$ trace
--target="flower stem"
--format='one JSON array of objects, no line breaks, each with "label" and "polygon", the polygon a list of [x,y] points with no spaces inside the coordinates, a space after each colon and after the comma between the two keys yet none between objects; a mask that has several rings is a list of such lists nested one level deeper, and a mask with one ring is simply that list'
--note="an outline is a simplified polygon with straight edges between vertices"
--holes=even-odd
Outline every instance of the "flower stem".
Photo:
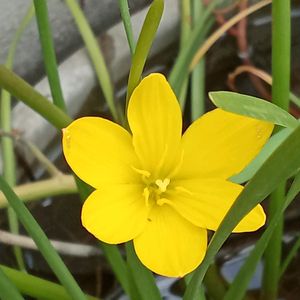
[{"label": "flower stem", "polygon": [[[273,103],[288,111],[289,103],[290,79],[290,58],[291,36],[291,12],[290,1],[274,0],[272,3],[272,15],[273,19],[272,28],[272,75],[273,79],[272,92],[272,97]],[[279,279],[280,277],[281,250],[283,223],[283,215],[269,242],[265,255],[265,265],[263,277],[262,299],[269,300],[277,299]],[[271,196],[270,203],[269,218],[272,219],[274,213],[284,200],[285,194],[285,183],[281,183]]]}]

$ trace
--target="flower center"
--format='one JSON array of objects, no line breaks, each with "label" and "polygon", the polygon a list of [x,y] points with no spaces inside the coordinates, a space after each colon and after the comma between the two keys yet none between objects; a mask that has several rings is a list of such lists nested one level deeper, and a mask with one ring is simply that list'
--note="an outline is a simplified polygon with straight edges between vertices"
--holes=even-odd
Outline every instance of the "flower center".
[{"label": "flower center", "polygon": [[145,184],[145,187],[143,191],[143,196],[145,200],[147,206],[158,205],[160,206],[166,203],[169,203],[169,200],[164,197],[166,191],[170,183],[170,178],[159,179],[155,179],[151,176],[150,172],[132,167],[134,171],[141,175],[143,183]]},{"label": "flower center", "polygon": [[168,200],[164,198],[164,194],[167,190],[167,188],[170,182],[170,178],[166,178],[164,179],[158,179],[153,182],[146,183],[146,187],[144,189],[143,194],[147,206],[151,206],[155,204],[160,205],[160,206],[169,201],[166,201]]}]

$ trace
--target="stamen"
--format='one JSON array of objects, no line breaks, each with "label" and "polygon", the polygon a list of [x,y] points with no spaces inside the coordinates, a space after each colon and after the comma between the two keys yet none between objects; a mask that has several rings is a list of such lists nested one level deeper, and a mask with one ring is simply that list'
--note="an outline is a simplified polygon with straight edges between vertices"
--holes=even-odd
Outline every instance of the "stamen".
[{"label": "stamen", "polygon": [[159,187],[159,191],[161,192],[165,192],[170,182],[170,179],[169,178],[165,178],[163,181],[160,179],[156,180],[155,182],[158,187]]},{"label": "stamen", "polygon": [[151,176],[151,173],[145,170],[136,168],[133,166],[131,166],[132,169],[139,174],[141,174],[143,177],[148,178]]},{"label": "stamen", "polygon": [[161,206],[165,204],[172,204],[171,201],[165,198],[159,198],[161,199],[157,199],[156,204],[157,202],[157,205]]},{"label": "stamen", "polygon": [[143,193],[144,199],[145,197],[146,206],[149,207],[149,202],[150,192],[148,188],[146,188],[148,187],[144,188]]}]

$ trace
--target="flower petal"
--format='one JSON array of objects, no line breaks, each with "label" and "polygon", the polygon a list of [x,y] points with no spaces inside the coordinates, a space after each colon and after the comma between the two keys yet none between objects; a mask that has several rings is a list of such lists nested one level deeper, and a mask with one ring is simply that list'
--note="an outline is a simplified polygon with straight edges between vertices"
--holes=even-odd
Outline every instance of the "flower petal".
[{"label": "flower petal", "polygon": [[139,236],[134,239],[134,246],[138,257],[145,266],[156,273],[164,276],[175,277],[182,277],[186,274],[194,270],[202,261],[206,251],[207,245],[207,234],[206,230],[196,227],[176,213],[172,208],[167,205],[161,206],[154,206],[148,218],[147,224],[144,230]]},{"label": "flower petal", "polygon": [[136,182],[139,179],[137,173],[133,171],[132,166],[136,165],[137,159],[134,152],[131,135],[124,129],[120,126],[112,122],[102,118],[92,117],[86,117],[75,120],[67,128],[63,130],[63,149],[66,160],[74,172],[84,181],[96,188],[98,188],[107,183],[111,184]]},{"label": "flower petal", "polygon": [[[170,201],[170,205],[181,215],[196,226],[216,231],[224,217],[236,199],[243,189],[243,187],[237,184],[221,179],[196,179],[192,180],[178,180],[174,182],[174,186],[178,186],[168,193],[166,196]],[[240,222],[236,227],[233,232],[244,232],[255,231],[265,224],[266,216],[261,206],[257,205],[254,209],[249,212]]]},{"label": "flower petal", "polygon": [[160,176],[167,176],[170,171],[177,165],[177,160],[180,160],[181,153],[179,151],[182,129],[182,119],[180,107],[176,98],[171,88],[163,75],[159,74],[151,74],[142,80],[138,86],[134,91],[129,102],[128,111],[128,120],[133,136],[133,143],[137,154],[142,164],[142,168],[155,175],[159,172]]},{"label": "flower petal", "polygon": [[118,185],[102,188],[93,192],[84,203],[81,217],[83,226],[98,239],[107,243],[116,244],[125,242],[131,240],[141,233],[141,232],[145,226],[148,214],[148,209],[146,206],[144,198],[142,195],[143,191],[143,185],[125,185]]},{"label": "flower petal", "polygon": [[192,124],[183,135],[182,142],[184,154],[182,168],[179,173],[180,178],[202,177],[217,178],[228,178],[233,175],[239,173],[256,156],[271,134],[274,126],[270,123],[239,115],[227,112],[220,109],[216,109],[204,115]]}]

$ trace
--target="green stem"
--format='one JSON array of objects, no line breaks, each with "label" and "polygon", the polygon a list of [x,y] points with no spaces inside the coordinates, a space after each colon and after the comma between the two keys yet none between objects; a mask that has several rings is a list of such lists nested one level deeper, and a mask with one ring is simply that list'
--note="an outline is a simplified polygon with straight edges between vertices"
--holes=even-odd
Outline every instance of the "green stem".
[{"label": "green stem", "polygon": [[53,42],[51,28],[48,15],[47,0],[34,0],[34,4],[36,13],[36,19],[38,27],[40,41],[47,75],[54,104],[62,110],[67,111],[60,83],[56,58]]},{"label": "green stem", "polygon": [[86,299],[86,298],[78,285],[69,271],[64,264],[62,260],[55,250],[42,230],[39,225],[30,213],[24,204],[17,196],[1,176],[0,177],[0,187],[6,198],[9,203],[14,210],[23,226],[30,235],[35,242],[40,251],[52,270],[74,300],[82,300]]},{"label": "green stem", "polygon": [[119,6],[122,19],[128,42],[131,54],[132,57],[134,53],[136,45],[135,44],[132,27],[129,10],[128,4],[127,0],[119,0]]},{"label": "green stem", "polygon": [[[42,279],[36,276],[30,275],[16,270],[2,265],[0,265],[0,269],[7,277],[18,289],[22,293],[29,296],[37,299],[50,300],[56,299],[63,300],[72,300],[72,299],[67,292],[65,288],[60,285],[47,280]],[[92,296],[86,295],[86,299],[91,300],[97,300],[97,298]],[[9,298],[12,299],[18,299],[16,298]]]},{"label": "green stem", "polygon": [[221,300],[223,299],[227,289],[227,284],[226,282],[221,276],[217,266],[214,262],[208,269],[205,275],[203,282],[208,294],[212,299],[217,300]]},{"label": "green stem", "polygon": [[[273,19],[272,28],[272,76],[273,80],[272,89],[272,97],[273,103],[288,111],[289,105],[290,77],[290,58],[291,36],[291,12],[290,1],[273,0],[272,5],[272,15]],[[281,249],[283,225],[283,215],[269,242],[265,255],[265,265],[263,277],[262,299],[269,300],[277,299],[278,288],[281,257]],[[274,213],[284,200],[285,192],[285,183],[282,183],[278,188],[271,196],[269,218],[272,219]]]},{"label": "green stem", "polygon": [[106,102],[115,121],[118,121],[118,116],[116,107],[114,101],[114,92],[113,87],[109,73],[101,50],[98,42],[94,35],[90,26],[88,23],[86,18],[77,2],[74,0],[65,0],[66,3],[76,23],[81,36],[85,43],[88,52],[94,67],[100,86],[102,89]]},{"label": "green stem", "polygon": [[46,98],[37,91],[25,81],[13,72],[4,66],[0,64],[0,86],[6,90],[11,94],[23,102],[42,116],[47,120],[54,126],[59,129],[67,127],[73,120],[61,110],[53,104]]},{"label": "green stem", "polygon": [[0,298],[4,300],[12,300],[10,299],[17,300],[24,300],[24,299],[16,288],[13,284],[7,277],[4,273],[0,267]]}]

